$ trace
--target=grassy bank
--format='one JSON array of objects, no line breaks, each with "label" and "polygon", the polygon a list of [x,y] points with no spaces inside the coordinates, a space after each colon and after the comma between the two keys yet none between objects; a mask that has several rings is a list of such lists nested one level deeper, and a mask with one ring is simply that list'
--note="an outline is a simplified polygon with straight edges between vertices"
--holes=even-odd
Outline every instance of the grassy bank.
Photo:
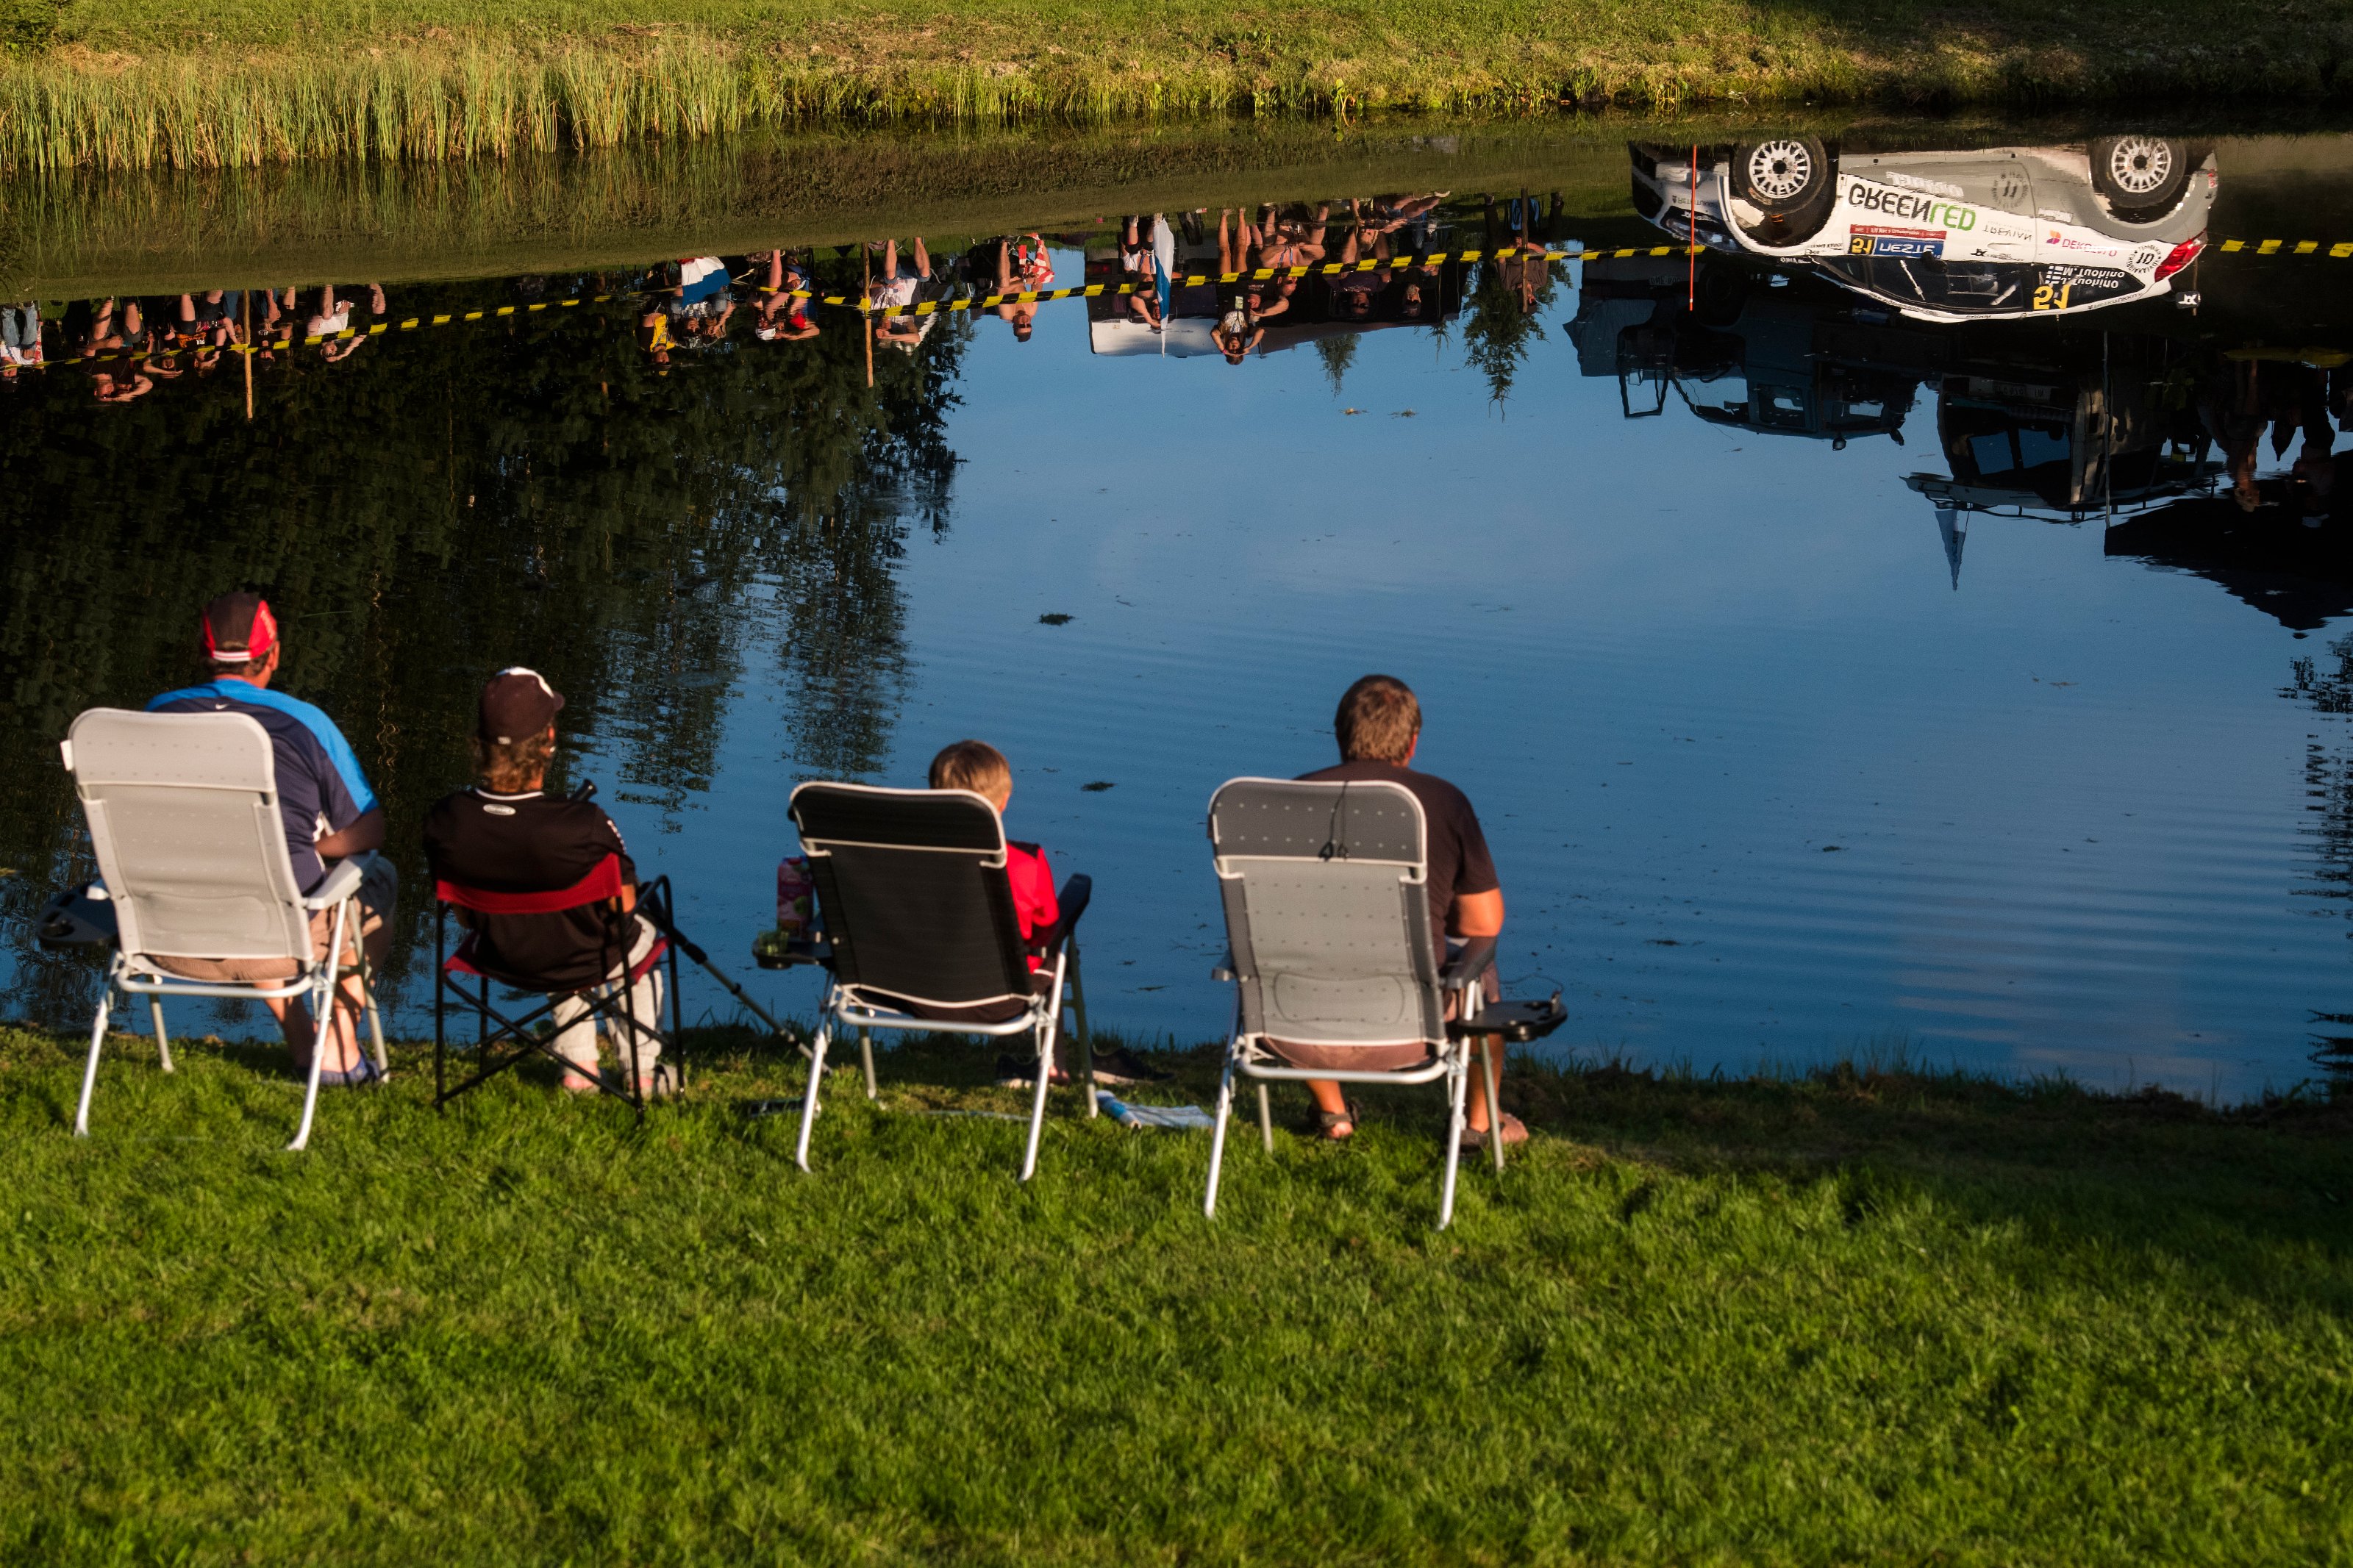
[{"label": "grassy bank", "polygon": [[[1852,1070],[1796,1081],[1703,1082],[1603,1072],[1525,1075],[1514,1092],[1538,1136],[1504,1178],[1470,1169],[1456,1229],[1433,1233],[1435,1097],[1379,1099],[1353,1146],[1238,1141],[1220,1219],[1198,1214],[1205,1140],[1056,1118],[1035,1185],[1015,1185],[1016,1123],[917,1110],[1012,1110],[1014,1096],[975,1084],[973,1057],[913,1048],[887,1057],[881,1112],[839,1075],[809,1178],[790,1169],[789,1120],[749,1113],[797,1078],[722,1038],[686,1100],[632,1134],[618,1112],[519,1083],[437,1119],[414,1051],[390,1088],[328,1103],[311,1155],[280,1154],[297,1097],[273,1050],[189,1045],[171,1079],[135,1040],[107,1068],[90,1141],[65,1135],[76,1079],[73,1043],[10,1031],[0,1052],[0,1559],[132,1562],[1669,1562],[2225,1563],[2342,1560],[2353,1548],[2348,1311],[2353,1305],[2353,1157],[2345,1107],[2303,1101],[2225,1115],[2180,1100]],[[1206,1099],[1207,1060],[1191,1057],[1168,1099]]]},{"label": "grassy bank", "polygon": [[2198,6],[1995,0],[1962,9],[1926,0],[1368,0],[1239,7],[1214,0],[1067,0],[1010,11],[965,0],[912,8],[853,0],[589,0],[516,16],[466,0],[409,0],[309,6],[246,0],[200,7],[163,0],[0,0],[0,32],[15,42],[0,74],[0,168],[240,166],[339,155],[438,160],[709,134],[796,120],[1100,121],[1229,112],[1520,111],[1565,104],[1672,109],[1699,104],[1881,100],[1912,105],[2327,99],[2344,90],[2337,66],[2353,49],[2353,5],[2345,0],[2218,0]]}]

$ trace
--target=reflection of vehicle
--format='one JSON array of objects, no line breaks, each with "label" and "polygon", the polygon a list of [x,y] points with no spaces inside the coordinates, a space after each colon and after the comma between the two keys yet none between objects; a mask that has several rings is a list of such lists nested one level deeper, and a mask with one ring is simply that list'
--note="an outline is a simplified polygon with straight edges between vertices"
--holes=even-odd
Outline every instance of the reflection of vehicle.
[{"label": "reflection of vehicle", "polygon": [[1628,417],[1662,414],[1671,388],[1704,423],[1758,432],[1823,439],[1841,448],[1851,439],[1885,434],[1899,443],[1921,374],[1904,367],[1858,358],[1838,341],[1843,324],[1814,301],[1778,289],[1746,290],[1737,264],[1711,262],[1702,284],[1699,314],[1686,312],[1686,268],[1681,259],[1638,258],[1587,264],[1577,315],[1568,329],[1585,375],[1616,374]]},{"label": "reflection of vehicle", "polygon": [[1670,233],[1715,248],[1810,263],[1833,280],[1915,317],[1952,321],[2078,311],[2170,291],[2172,279],[2199,254],[2218,178],[2211,153],[2187,142],[2136,135],[2097,139],[2082,147],[1995,148],[1978,152],[1844,153],[1810,136],[1784,136],[1726,147],[1684,148],[1630,146],[1636,211]]},{"label": "reflection of vehicle", "polygon": [[1942,378],[1937,397],[1938,437],[1952,477],[1914,474],[1905,483],[1942,508],[2077,517],[2108,510],[2136,510],[2204,486],[2220,466],[2204,457],[2194,413],[2182,403],[2168,408],[2165,344],[2129,337],[2116,344],[2111,363],[2099,363],[2097,344],[2051,343],[2018,354],[2000,365],[1976,363]]}]

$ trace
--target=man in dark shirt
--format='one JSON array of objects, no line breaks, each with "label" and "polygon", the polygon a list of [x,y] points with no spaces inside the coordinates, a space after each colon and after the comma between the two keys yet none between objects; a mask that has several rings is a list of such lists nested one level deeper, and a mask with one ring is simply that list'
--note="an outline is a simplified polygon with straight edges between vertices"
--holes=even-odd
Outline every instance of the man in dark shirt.
[{"label": "man in dark shirt", "polygon": [[[549,993],[582,991],[622,979],[648,956],[657,937],[653,926],[635,914],[636,871],[617,828],[602,810],[585,798],[549,795],[543,787],[555,745],[554,719],[565,701],[538,673],[516,666],[494,675],[480,695],[474,747],[481,782],[443,798],[427,814],[423,837],[435,877],[488,892],[547,892],[575,887],[610,858],[617,860],[622,889],[617,931],[609,908],[594,903],[546,914],[464,914],[473,936],[472,960],[488,973]],[[599,1059],[595,1027],[583,999],[566,994],[554,1007],[555,1052],[581,1070],[563,1074],[565,1089],[591,1092]],[[662,980],[658,964],[629,986],[628,1013],[649,1029],[659,1026]],[[636,1051],[641,1092],[654,1092],[659,1041],[639,1033]],[[614,1040],[619,1065],[629,1063],[629,1041]]]},{"label": "man in dark shirt", "polygon": [[[1461,791],[1448,782],[1409,767],[1417,751],[1422,719],[1416,697],[1401,679],[1370,674],[1355,682],[1342,697],[1334,721],[1342,763],[1303,775],[1307,781],[1392,782],[1409,789],[1422,806],[1426,823],[1427,881],[1432,928],[1442,963],[1446,935],[1467,938],[1500,935],[1505,910],[1493,862],[1473,808]],[[1353,1118],[1336,1080],[1310,1081],[1326,1137],[1337,1140],[1353,1135]],[[1467,1142],[1482,1146],[1488,1132],[1484,1095],[1470,1095]],[[1523,1142],[1528,1134],[1518,1117],[1505,1115],[1502,1135],[1507,1144]],[[1501,1072],[1501,1042],[1489,1037],[1483,1047],[1498,1053],[1496,1068]],[[1482,1070],[1474,1055],[1472,1071]]]},{"label": "man in dark shirt", "polygon": [[[259,594],[240,591],[215,598],[203,612],[201,629],[210,680],[153,698],[146,710],[165,713],[239,712],[254,718],[269,736],[285,836],[296,882],[306,893],[325,878],[328,862],[378,850],[385,840],[385,817],[347,741],[323,710],[269,688],[280,665],[281,646],[272,611]],[[397,883],[393,863],[378,854],[369,860],[360,889],[361,927],[343,962],[352,963],[364,950],[372,966],[380,967],[388,952]],[[320,1076],[322,1086],[360,1086],[378,1076],[357,1047],[355,1022],[362,1006],[361,983],[356,975],[344,979],[331,1024]],[[291,978],[293,965],[264,960],[155,959],[160,967],[193,979],[248,982]],[[307,1071],[314,1032],[306,1003],[299,998],[264,998],[279,1022],[300,1068]],[[319,911],[311,919],[316,958],[323,958],[332,937],[332,911]]]}]

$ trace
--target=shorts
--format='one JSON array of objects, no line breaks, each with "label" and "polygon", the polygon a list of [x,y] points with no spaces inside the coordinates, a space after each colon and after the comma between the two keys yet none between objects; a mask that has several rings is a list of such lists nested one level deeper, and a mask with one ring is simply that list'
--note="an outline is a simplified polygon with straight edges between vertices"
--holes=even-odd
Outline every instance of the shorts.
[{"label": "shorts", "polygon": [[[396,869],[389,858],[379,853],[368,863],[357,893],[361,918],[356,949],[348,931],[343,964],[351,965],[363,949],[370,967],[380,968],[388,954],[392,937],[390,923],[399,888]],[[195,980],[227,983],[251,983],[287,980],[298,973],[298,965],[287,959],[214,959],[149,956],[144,960],[164,973]],[[336,910],[329,909],[311,913],[312,960],[324,960],[331,942]]]}]

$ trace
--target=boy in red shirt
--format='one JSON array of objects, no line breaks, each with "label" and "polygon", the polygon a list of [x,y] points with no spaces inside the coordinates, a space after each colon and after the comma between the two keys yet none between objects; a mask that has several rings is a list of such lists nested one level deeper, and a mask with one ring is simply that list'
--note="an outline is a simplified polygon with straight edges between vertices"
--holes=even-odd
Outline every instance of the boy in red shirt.
[{"label": "boy in red shirt", "polygon": [[[1012,794],[1010,765],[1003,753],[983,741],[964,740],[945,747],[933,759],[928,774],[929,788],[969,791],[989,801],[1002,818]],[[1020,932],[1025,942],[1059,920],[1060,912],[1051,870],[1042,846],[1008,839],[1007,867]],[[1122,1084],[1167,1077],[1121,1048],[1095,1052],[1094,1075],[1101,1083]],[[1008,1056],[999,1058],[998,1079],[1011,1087],[1028,1087],[1035,1068]],[[1051,1080],[1066,1083],[1069,1074],[1058,1060]],[[1029,960],[1033,973],[1040,964],[1034,953]]]}]

